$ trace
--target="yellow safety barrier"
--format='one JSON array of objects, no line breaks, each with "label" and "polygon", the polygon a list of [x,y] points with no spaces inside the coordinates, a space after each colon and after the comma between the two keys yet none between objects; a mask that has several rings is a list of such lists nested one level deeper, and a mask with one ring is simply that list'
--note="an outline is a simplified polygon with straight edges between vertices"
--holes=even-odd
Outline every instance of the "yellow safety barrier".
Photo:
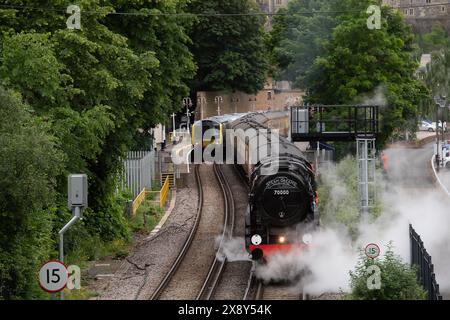
[{"label": "yellow safety barrier", "polygon": [[132,212],[133,216],[135,215],[138,209],[142,203],[145,199],[146,195],[146,190],[144,187],[142,190],[133,202],[132,205]]},{"label": "yellow safety barrier", "polygon": [[[167,200],[170,189],[170,184],[169,177],[166,177],[164,184],[160,191],[147,191],[145,187],[132,203],[132,212],[133,216],[137,214],[136,213],[142,203],[146,198],[146,195],[150,193],[159,193],[160,196],[159,203],[160,208],[164,208]],[[154,201],[152,202],[156,202],[158,201]]]},{"label": "yellow safety barrier", "polygon": [[165,181],[162,188],[160,192],[160,208],[164,208],[164,207],[166,203],[170,187],[169,177],[166,177]]}]

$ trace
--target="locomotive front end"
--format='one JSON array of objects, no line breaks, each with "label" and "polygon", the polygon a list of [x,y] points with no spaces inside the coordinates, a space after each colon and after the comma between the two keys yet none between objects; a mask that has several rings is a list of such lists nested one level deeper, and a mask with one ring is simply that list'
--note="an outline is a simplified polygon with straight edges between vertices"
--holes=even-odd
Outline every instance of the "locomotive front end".
[{"label": "locomotive front end", "polygon": [[311,170],[303,160],[293,157],[281,159],[278,173],[269,176],[261,175],[260,170],[256,170],[253,176],[253,181],[246,223],[246,245],[254,260],[260,260],[276,253],[285,252],[297,249],[303,250],[310,242],[310,232],[314,225],[315,215],[315,192]]}]

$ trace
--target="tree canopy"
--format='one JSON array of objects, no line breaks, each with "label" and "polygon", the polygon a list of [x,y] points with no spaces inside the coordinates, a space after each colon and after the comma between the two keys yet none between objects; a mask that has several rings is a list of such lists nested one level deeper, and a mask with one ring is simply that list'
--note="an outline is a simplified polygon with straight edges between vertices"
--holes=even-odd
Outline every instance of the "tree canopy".
[{"label": "tree canopy", "polygon": [[[307,102],[326,104],[373,103],[382,104],[382,130],[377,144],[381,147],[396,128],[407,128],[413,123],[414,130],[420,102],[427,98],[428,90],[414,77],[419,65],[413,56],[413,43],[414,37],[409,27],[405,23],[401,14],[391,8],[383,7],[381,14],[381,29],[369,30],[367,26],[368,15],[365,10],[375,1],[361,1],[347,0],[338,2],[341,8],[354,8],[329,21],[327,28],[316,30],[307,27],[311,24],[314,26],[319,18],[298,18],[300,32],[291,32],[293,26],[282,25],[281,37],[277,41],[280,46],[275,46],[275,50],[289,53],[288,64],[282,59],[280,65],[288,70],[284,72],[293,74],[298,84],[307,89]],[[317,33],[318,40],[314,50],[306,49],[300,45],[293,44],[298,38],[305,39],[311,36],[315,38]],[[294,0],[288,10],[298,10],[296,3],[308,3],[308,1]],[[291,51],[286,49],[291,45],[296,49]],[[327,33],[331,29],[331,36]]]},{"label": "tree canopy", "polygon": [[[1,170],[10,170],[6,180],[2,180],[0,196],[10,199],[0,209],[1,225],[9,239],[0,240],[0,264],[12,254],[16,259],[28,244],[25,240],[4,252],[10,240],[35,236],[25,232],[26,226],[22,229],[13,227],[18,216],[11,208],[17,206],[16,210],[23,210],[24,222],[33,219],[46,222],[42,232],[48,241],[53,237],[44,230],[56,232],[69,216],[66,207],[66,177],[68,173],[86,173],[89,177],[89,206],[83,224],[89,236],[106,241],[129,237],[127,223],[123,212],[124,204],[116,193],[118,178],[122,165],[121,159],[127,150],[149,149],[151,139],[148,129],[168,118],[168,114],[178,110],[182,97],[189,93],[188,81],[195,75],[195,63],[189,50],[190,40],[188,34],[191,24],[174,17],[124,16],[107,14],[116,11],[178,13],[184,11],[185,0],[110,1],[82,0],[80,4],[82,30],[71,30],[66,27],[66,0],[35,1],[32,7],[23,7],[23,1],[13,0],[7,3],[15,8],[0,8],[0,85],[7,89],[2,95],[20,96],[29,108],[33,126],[25,133],[21,131],[26,121],[19,116],[2,117],[6,131],[21,129],[12,136],[4,136],[13,141],[1,145],[7,156],[1,159],[12,163],[2,165]],[[0,297],[29,297],[30,291],[20,287],[24,284],[9,273],[10,282],[2,282],[5,291],[0,291]],[[24,193],[29,182],[29,201],[36,200],[36,210],[26,211],[18,195],[13,197],[9,193],[15,191]],[[40,247],[38,238],[31,248],[41,264],[51,253],[48,243]],[[41,187],[42,199],[38,199],[39,190],[33,186],[40,177],[45,184],[51,179],[54,195],[51,199],[46,197],[46,187]],[[43,166],[42,171],[31,180],[32,174],[25,169],[22,176],[15,174],[23,165],[31,171],[35,167]],[[23,278],[35,276],[34,261],[24,272]],[[18,101],[10,107],[19,115],[26,114]],[[23,159],[20,168],[13,169],[14,157]],[[55,152],[63,162],[51,158]],[[39,131],[45,129],[47,142]]]},{"label": "tree canopy", "polygon": [[[250,93],[255,93],[264,87],[269,67],[264,27],[265,18],[261,16],[201,16],[197,18],[191,33],[193,54],[198,65],[198,70],[194,85],[197,90],[238,90]],[[189,6],[189,11],[193,13],[224,14],[233,14],[238,13],[242,14],[260,12],[255,1],[247,0],[231,0],[227,1],[215,0],[192,0]]]}]

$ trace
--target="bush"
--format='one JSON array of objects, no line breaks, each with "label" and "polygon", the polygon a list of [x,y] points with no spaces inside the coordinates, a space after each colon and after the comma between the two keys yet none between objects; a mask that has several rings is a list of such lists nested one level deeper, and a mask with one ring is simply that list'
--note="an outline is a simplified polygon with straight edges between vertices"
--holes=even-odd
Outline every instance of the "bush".
[{"label": "bush", "polygon": [[42,297],[42,292],[39,288],[36,279],[36,275],[42,263],[48,259],[54,244],[52,232],[54,213],[55,184],[56,178],[61,171],[64,157],[57,149],[54,137],[50,134],[46,123],[42,121],[31,112],[18,96],[5,90],[0,85],[0,235],[0,298],[6,299],[33,298]]},{"label": "bush", "polygon": [[[321,173],[318,191],[320,198],[319,208],[322,224],[330,226],[343,225],[347,228],[350,235],[355,239],[358,235],[358,226],[360,222],[360,198],[358,186],[358,165],[354,156],[347,156],[333,167]],[[376,171],[376,186],[375,184],[376,193],[375,204],[370,213],[370,217],[372,221],[381,215],[382,209],[382,198],[379,196],[382,194],[383,184],[381,176],[381,172],[378,168]]]},{"label": "bush", "polygon": [[[409,264],[403,263],[400,257],[394,254],[391,244],[389,245],[385,254],[383,260],[377,259],[373,260],[369,258],[362,253],[359,261],[354,271],[350,271],[350,284],[352,292],[349,298],[355,300],[422,300],[426,299],[426,292],[418,282],[415,269],[410,267]],[[380,289],[369,290],[368,286],[368,277],[370,277],[367,270],[370,265],[375,265],[379,267],[381,271],[381,285]]]}]

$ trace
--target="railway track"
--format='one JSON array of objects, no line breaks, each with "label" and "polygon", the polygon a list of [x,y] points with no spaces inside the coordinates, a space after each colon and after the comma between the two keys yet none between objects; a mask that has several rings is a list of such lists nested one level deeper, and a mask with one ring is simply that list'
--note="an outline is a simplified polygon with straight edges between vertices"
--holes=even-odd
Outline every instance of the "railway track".
[{"label": "railway track", "polygon": [[218,165],[214,166],[215,173],[221,187],[224,197],[224,226],[219,245],[219,248],[201,290],[197,297],[197,300],[209,300],[213,297],[221,279],[225,266],[227,262],[227,258],[222,254],[221,250],[225,240],[229,239],[233,236],[233,232],[235,223],[235,208],[233,194],[229,185],[221,169]]},{"label": "railway track", "polygon": [[[193,298],[200,300],[204,299],[208,300],[212,298],[220,282],[223,271],[227,262],[226,258],[222,256],[222,247],[225,240],[232,236],[235,222],[235,215],[233,194],[229,185],[223,174],[222,169],[217,165],[213,165],[214,173],[217,180],[224,199],[224,206],[223,227],[220,236],[220,242],[207,272],[205,272],[206,276],[197,295]],[[198,244],[201,243],[205,245],[205,238],[209,239],[208,244],[214,243],[215,236],[209,235],[206,223],[203,223],[203,234],[199,234],[199,229],[205,208],[205,189],[209,191],[203,184],[200,172],[200,165],[195,165],[195,176],[197,187],[199,191],[199,197],[196,215],[194,224],[183,247],[172,266],[150,298],[152,300],[156,300],[161,298],[165,295],[171,298],[170,294],[167,294],[168,289],[187,256],[194,260],[199,253],[206,254],[202,249],[197,249],[198,252],[188,252],[195,249],[194,243]],[[197,273],[201,270],[192,270],[188,270],[192,273]],[[218,211],[216,205],[214,213],[215,217]],[[183,269],[189,269],[185,265]],[[180,276],[182,279],[187,277]]]},{"label": "railway track", "polygon": [[255,269],[256,271],[256,265],[254,262],[252,269],[250,273],[247,287],[244,295],[243,300],[310,300],[310,295],[305,294],[301,291],[296,292],[292,286],[280,284],[265,284],[261,281],[256,278]]},{"label": "railway track", "polygon": [[204,200],[203,193],[201,178],[200,179],[199,165],[195,165],[195,178],[198,190],[198,202],[194,225],[184,245],[176,259],[171,268],[153,294],[150,299],[153,300],[157,300],[161,295],[164,290],[168,285],[174,275],[178,269],[183,259],[186,255],[194,239],[194,237],[198,229],[199,224],[202,214],[203,204]]},{"label": "railway track", "polygon": [[302,291],[298,292],[293,292],[294,289],[287,285],[276,285],[274,284],[266,285],[261,282],[259,282],[256,294],[256,300],[309,300],[309,296],[303,293]]}]

